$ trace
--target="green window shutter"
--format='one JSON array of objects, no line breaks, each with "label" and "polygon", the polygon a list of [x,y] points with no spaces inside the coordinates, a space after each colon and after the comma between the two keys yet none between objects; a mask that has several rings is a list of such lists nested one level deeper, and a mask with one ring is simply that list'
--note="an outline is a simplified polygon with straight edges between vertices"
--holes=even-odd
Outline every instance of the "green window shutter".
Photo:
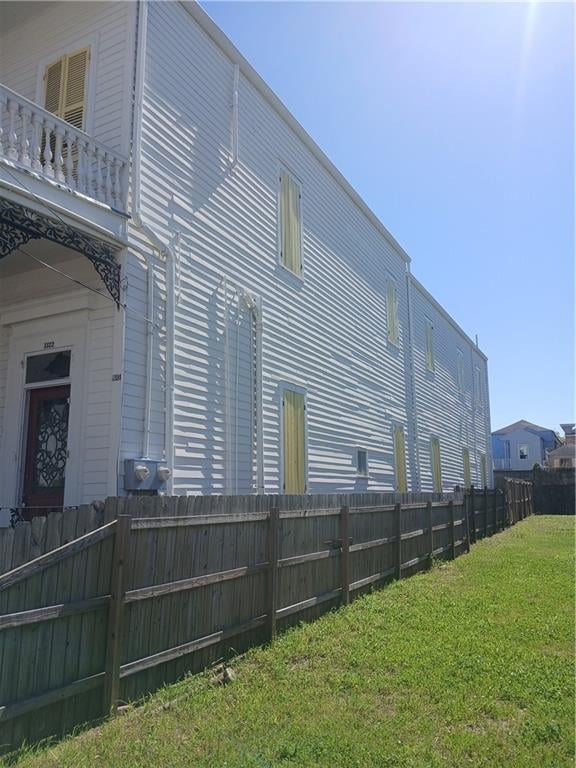
[{"label": "green window shutter", "polygon": [[471,477],[470,454],[469,449],[465,448],[463,450],[463,457],[464,479],[464,484],[465,488],[470,488],[472,483],[471,482]]},{"label": "green window shutter", "polygon": [[281,259],[283,266],[299,276],[302,270],[301,245],[301,197],[300,188],[296,181],[286,172],[282,171],[280,178],[280,223]]},{"label": "green window shutter", "polygon": [[283,406],[283,455],[284,493],[289,494],[302,494],[306,492],[306,467],[305,444],[305,402],[304,395],[286,389],[284,393]]},{"label": "green window shutter", "polygon": [[390,278],[387,282],[387,313],[388,339],[391,343],[398,344],[398,319],[396,286]]},{"label": "green window shutter", "polygon": [[440,451],[440,443],[438,438],[432,438],[431,444],[432,450],[432,463],[433,485],[433,490],[438,493],[442,492],[441,456]]},{"label": "green window shutter", "polygon": [[407,493],[406,461],[405,452],[405,442],[404,429],[400,426],[396,426],[394,429],[394,450],[395,464],[396,486],[396,491],[400,493]]}]

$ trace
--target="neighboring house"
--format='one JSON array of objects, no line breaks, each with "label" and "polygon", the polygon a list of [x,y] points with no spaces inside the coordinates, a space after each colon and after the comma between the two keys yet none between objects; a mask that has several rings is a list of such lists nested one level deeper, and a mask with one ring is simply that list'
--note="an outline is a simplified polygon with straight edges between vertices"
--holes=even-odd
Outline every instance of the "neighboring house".
[{"label": "neighboring house", "polygon": [[563,469],[576,468],[576,436],[574,423],[560,424],[565,434],[564,444],[557,448],[548,452],[547,461],[547,466],[551,469]]},{"label": "neighboring house", "polygon": [[524,420],[521,420],[492,433],[492,453],[495,470],[528,470],[533,468],[534,464],[545,465],[548,451],[554,450],[560,445],[560,441],[556,433],[552,430],[536,425]]},{"label": "neighboring house", "polygon": [[0,520],[9,508],[72,505],[127,492],[208,493],[329,493],[362,490],[441,490],[464,484],[492,484],[487,358],[410,273],[410,258],[264,82],[198,5],[188,2],[2,3],[0,7],[0,434]]}]

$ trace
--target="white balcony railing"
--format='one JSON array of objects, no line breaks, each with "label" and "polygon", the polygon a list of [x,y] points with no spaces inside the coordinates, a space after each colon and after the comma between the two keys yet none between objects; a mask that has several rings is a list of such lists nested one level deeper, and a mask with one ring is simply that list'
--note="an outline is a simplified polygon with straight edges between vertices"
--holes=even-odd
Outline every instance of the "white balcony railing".
[{"label": "white balcony railing", "polygon": [[0,84],[0,162],[6,162],[105,204],[121,212],[126,210],[128,160],[85,133],[6,87]]}]

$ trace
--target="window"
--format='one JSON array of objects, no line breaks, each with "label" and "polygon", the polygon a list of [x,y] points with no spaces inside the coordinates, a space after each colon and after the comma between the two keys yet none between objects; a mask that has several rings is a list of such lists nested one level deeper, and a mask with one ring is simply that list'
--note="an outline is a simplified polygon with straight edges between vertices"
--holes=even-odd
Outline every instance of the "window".
[{"label": "window", "polygon": [[406,461],[405,452],[405,439],[403,426],[394,426],[394,451],[395,467],[396,489],[397,493],[407,493]]},{"label": "window", "polygon": [[480,369],[477,365],[475,368],[475,397],[478,404],[482,403],[483,398],[482,397],[482,386],[481,373]]},{"label": "window", "polygon": [[433,372],[435,368],[434,351],[434,327],[432,321],[426,317],[425,325],[426,341],[426,366],[428,370]]},{"label": "window", "polygon": [[393,344],[398,344],[399,337],[398,330],[398,316],[397,295],[395,282],[390,277],[387,281],[387,296],[386,309],[387,319],[388,341]]},{"label": "window", "polygon": [[457,385],[460,392],[463,392],[465,388],[465,381],[464,360],[464,356],[462,350],[457,349]]},{"label": "window", "polygon": [[305,398],[303,394],[285,389],[282,402],[283,410],[283,489],[285,494],[302,494],[306,492],[306,455],[305,432]]},{"label": "window", "polygon": [[368,476],[368,464],[367,451],[363,449],[358,449],[357,454],[357,469],[358,475],[364,476]]},{"label": "window", "polygon": [[287,171],[282,170],[280,176],[280,261],[283,266],[298,276],[302,274],[302,236],[301,213],[301,191],[300,186]]},{"label": "window", "polygon": [[89,48],[85,48],[65,55],[47,67],[44,78],[45,84],[45,108],[66,121],[78,129],[84,129],[86,106],[86,78],[89,60]]},{"label": "window", "polygon": [[440,449],[440,442],[438,438],[431,438],[431,445],[432,470],[433,482],[433,490],[438,493],[442,492],[441,458]]},{"label": "window", "polygon": [[529,453],[528,445],[526,444],[522,444],[524,445],[519,445],[518,452],[519,459],[522,460],[528,459]]},{"label": "window", "polygon": [[71,351],[60,351],[51,353],[30,356],[26,360],[26,384],[57,380],[69,377],[70,373]]},{"label": "window", "polygon": [[464,480],[464,488],[471,488],[471,477],[470,454],[469,449],[465,448],[463,450],[463,458]]},{"label": "window", "polygon": [[481,480],[482,486],[484,489],[487,485],[487,466],[486,455],[482,454],[480,458],[481,460]]}]

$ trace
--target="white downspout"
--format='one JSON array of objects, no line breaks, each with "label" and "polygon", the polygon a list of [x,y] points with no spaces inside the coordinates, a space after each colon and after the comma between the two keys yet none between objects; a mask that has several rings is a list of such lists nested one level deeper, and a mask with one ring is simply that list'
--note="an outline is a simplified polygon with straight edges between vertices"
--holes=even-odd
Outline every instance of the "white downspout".
[{"label": "white downspout", "polygon": [[145,400],[142,451],[142,458],[149,458],[150,444],[151,418],[152,388],[152,374],[153,352],[154,332],[152,320],[154,309],[154,278],[152,262],[152,258],[147,258],[147,317],[149,318],[147,324],[147,342],[146,365]]},{"label": "white downspout", "polygon": [[[174,456],[174,317],[175,261],[174,254],[170,246],[162,242],[154,230],[142,220],[141,211],[141,144],[142,118],[136,111],[144,102],[145,60],[147,29],[147,2],[139,0],[136,17],[137,30],[136,39],[136,56],[132,110],[132,160],[131,215],[133,225],[144,234],[153,246],[165,258],[166,268],[166,368],[165,395],[165,461],[171,472],[166,484],[168,494],[173,494]],[[151,390],[146,392],[146,402],[151,404],[151,392],[152,380],[150,369],[145,384]],[[148,311],[149,316],[153,311],[153,307],[149,306]]]},{"label": "white downspout", "polygon": [[406,274],[407,292],[408,314],[409,356],[408,360],[411,388],[414,452],[416,476],[414,486],[414,490],[418,492],[421,490],[420,456],[419,451],[418,421],[415,374],[414,353],[414,342],[413,323],[412,300],[410,262],[406,262]]},{"label": "white downspout", "polygon": [[263,435],[263,371],[262,348],[263,327],[262,318],[262,302],[259,296],[255,305],[254,312],[256,343],[256,368],[255,372],[256,402],[256,439],[257,461],[257,494],[264,494],[265,490],[264,485],[264,458]]}]

